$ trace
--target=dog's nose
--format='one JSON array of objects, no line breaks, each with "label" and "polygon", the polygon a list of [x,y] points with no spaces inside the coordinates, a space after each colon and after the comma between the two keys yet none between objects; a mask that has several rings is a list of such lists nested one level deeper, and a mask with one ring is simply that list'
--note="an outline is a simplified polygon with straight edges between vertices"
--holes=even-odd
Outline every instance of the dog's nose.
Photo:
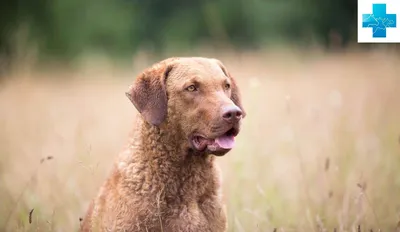
[{"label": "dog's nose", "polygon": [[235,106],[229,106],[224,108],[222,116],[224,120],[230,123],[236,122],[240,120],[242,116],[242,112],[239,107]]}]

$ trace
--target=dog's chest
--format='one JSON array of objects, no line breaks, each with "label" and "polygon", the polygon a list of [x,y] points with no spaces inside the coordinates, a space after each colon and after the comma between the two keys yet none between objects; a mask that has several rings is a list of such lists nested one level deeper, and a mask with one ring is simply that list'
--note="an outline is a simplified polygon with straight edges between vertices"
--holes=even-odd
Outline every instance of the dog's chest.
[{"label": "dog's chest", "polygon": [[210,173],[204,173],[204,176],[182,175],[179,184],[165,197],[165,205],[164,224],[173,231],[222,231],[212,227],[223,228],[226,219],[222,207],[220,196],[218,194],[219,187],[218,178],[209,172]]},{"label": "dog's chest", "polygon": [[199,231],[206,232],[223,231],[224,225],[225,227],[226,218],[219,201],[214,201],[208,198],[205,204],[194,200],[180,205],[176,205],[175,208],[170,208],[167,214],[163,215],[162,222],[163,226],[165,229],[164,231],[178,232],[179,231]]}]

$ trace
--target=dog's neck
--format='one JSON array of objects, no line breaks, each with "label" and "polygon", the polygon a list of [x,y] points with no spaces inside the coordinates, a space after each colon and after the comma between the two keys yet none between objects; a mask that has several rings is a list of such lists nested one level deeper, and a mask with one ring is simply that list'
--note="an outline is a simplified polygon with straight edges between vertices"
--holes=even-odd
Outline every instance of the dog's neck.
[{"label": "dog's neck", "polygon": [[219,185],[214,162],[215,157],[211,155],[204,156],[193,155],[188,152],[187,141],[182,141],[182,134],[177,134],[180,133],[178,128],[171,128],[167,125],[160,127],[153,126],[140,119],[138,123],[127,151],[123,153],[120,159],[120,165],[126,166],[130,163],[134,163],[135,170],[129,170],[125,175],[131,175],[140,168],[141,176],[147,176],[153,178],[152,183],[153,190],[158,189],[162,189],[166,197],[176,197],[179,193],[180,189],[184,189],[197,195],[205,191],[212,192],[217,191]]}]

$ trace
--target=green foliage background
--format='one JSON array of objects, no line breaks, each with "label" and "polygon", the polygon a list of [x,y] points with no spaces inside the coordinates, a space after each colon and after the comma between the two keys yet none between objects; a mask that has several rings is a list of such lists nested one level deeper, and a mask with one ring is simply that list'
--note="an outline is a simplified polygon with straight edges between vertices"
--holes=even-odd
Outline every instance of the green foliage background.
[{"label": "green foliage background", "polygon": [[37,46],[42,57],[61,58],[72,58],[87,51],[100,51],[115,56],[131,55],[140,48],[146,48],[158,53],[162,52],[168,49],[187,49],[199,44],[207,43],[216,46],[228,44],[237,48],[255,48],[278,43],[288,43],[306,45],[313,43],[328,44],[329,32],[333,30],[342,35],[345,45],[354,38],[356,22],[356,0],[350,0],[215,0],[194,0],[190,1],[176,0],[167,1],[163,0],[39,0],[35,1],[23,0],[1,2],[0,13],[0,53],[5,57],[11,57],[14,40],[12,36],[22,24],[29,28],[29,43]]}]

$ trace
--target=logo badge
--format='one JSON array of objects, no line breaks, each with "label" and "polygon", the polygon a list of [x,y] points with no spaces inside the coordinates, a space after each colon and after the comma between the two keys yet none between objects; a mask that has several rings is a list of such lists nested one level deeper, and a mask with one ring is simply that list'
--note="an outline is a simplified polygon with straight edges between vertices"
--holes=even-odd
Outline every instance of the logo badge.
[{"label": "logo badge", "polygon": [[400,13],[400,0],[388,0],[384,1],[374,0],[358,0],[358,43],[400,43],[400,29],[398,20]]}]

